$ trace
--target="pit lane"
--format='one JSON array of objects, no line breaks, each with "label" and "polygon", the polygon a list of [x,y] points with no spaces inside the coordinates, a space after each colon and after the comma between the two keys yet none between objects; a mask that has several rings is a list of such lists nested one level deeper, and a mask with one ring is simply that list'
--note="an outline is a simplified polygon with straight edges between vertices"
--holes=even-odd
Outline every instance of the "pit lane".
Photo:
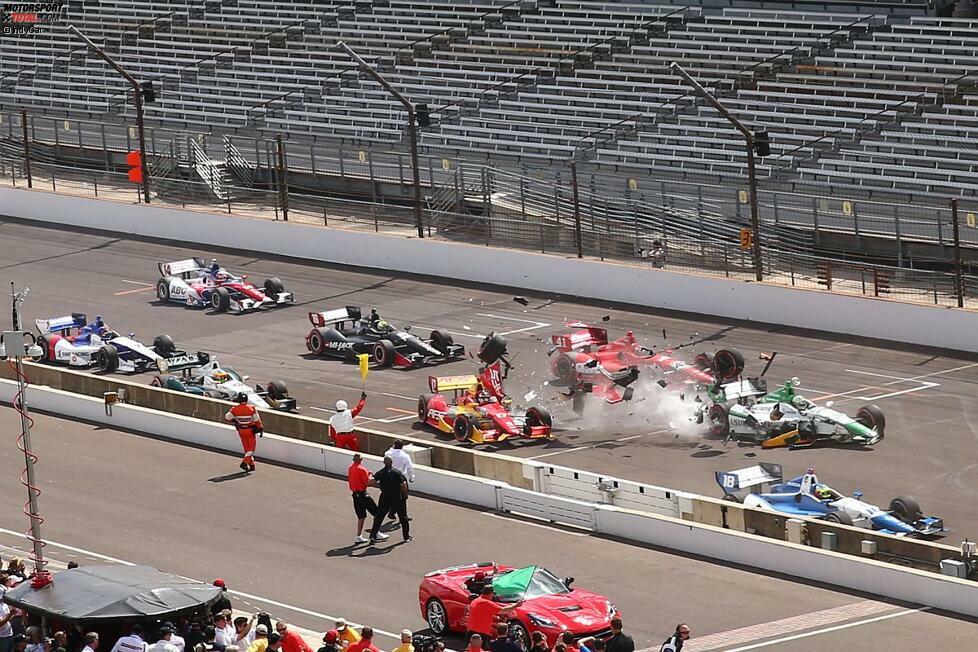
[{"label": "pit lane", "polygon": [[[978,492],[974,393],[978,361],[946,352],[885,346],[870,341],[802,332],[783,327],[714,320],[657,311],[642,312],[529,294],[527,307],[513,301],[514,292],[457,286],[451,282],[257,257],[247,254],[117,238],[100,234],[53,230],[11,221],[0,223],[4,243],[3,280],[32,286],[23,314],[27,321],[75,312],[101,314],[113,328],[149,340],[162,331],[171,334],[180,348],[207,350],[260,384],[276,378],[285,379],[305,414],[327,416],[336,398],[355,399],[361,390],[356,365],[316,358],[305,351],[304,338],[310,327],[305,313],[350,305],[375,308],[396,325],[412,324],[419,333],[436,326],[451,331],[457,342],[473,348],[488,331],[506,332],[515,369],[506,387],[517,399],[532,391],[553,410],[560,433],[554,442],[489,448],[502,453],[718,496],[713,471],[740,468],[763,460],[783,463],[787,475],[815,466],[821,478],[846,493],[861,489],[868,500],[885,506],[896,494],[916,495],[926,513],[944,517],[952,531],[947,543],[978,535],[978,515],[973,508]],[[750,374],[762,369],[759,352],[779,352],[768,376],[772,383],[798,375],[809,397],[852,412],[865,402],[877,402],[887,415],[887,438],[873,450],[834,448],[771,451],[685,434],[677,436],[662,415],[648,409],[652,399],[607,407],[595,402],[579,420],[552,388],[540,387],[547,375],[546,338],[570,318],[606,324],[613,338],[632,328],[649,345],[696,343],[689,352],[732,346],[744,351]],[[277,275],[298,298],[295,306],[237,317],[155,303],[156,263],[194,256],[216,257],[233,272],[249,274],[254,281]],[[476,371],[476,363],[464,361],[426,370],[372,370],[367,381],[368,403],[360,422],[379,429],[432,439],[445,438],[415,425],[416,396],[426,390],[428,374],[451,375]],[[145,374],[134,378],[148,383],[153,376]]]}]

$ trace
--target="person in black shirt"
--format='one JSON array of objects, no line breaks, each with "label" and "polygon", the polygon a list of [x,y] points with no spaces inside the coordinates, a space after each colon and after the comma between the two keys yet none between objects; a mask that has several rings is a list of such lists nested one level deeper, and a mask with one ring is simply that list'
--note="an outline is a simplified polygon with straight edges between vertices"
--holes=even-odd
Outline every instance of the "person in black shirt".
[{"label": "person in black shirt", "polygon": [[509,627],[507,623],[500,622],[496,626],[496,636],[488,645],[489,652],[524,652],[524,646],[517,640],[509,635]]},{"label": "person in black shirt", "polygon": [[611,625],[612,635],[606,642],[606,652],[634,652],[635,646],[633,639],[622,631],[623,625],[621,618],[613,618],[610,622]]},{"label": "person in black shirt", "polygon": [[401,525],[404,541],[411,541],[410,530],[410,523],[406,511],[406,498],[408,490],[408,482],[404,475],[394,467],[392,458],[385,456],[384,461],[384,468],[375,473],[370,483],[380,488],[378,507],[370,535],[370,543],[375,544],[378,540],[379,531],[385,516],[390,512],[395,512]]},{"label": "person in black shirt", "polygon": [[528,652],[550,652],[545,635],[542,632],[536,631],[531,634],[531,645]]},{"label": "person in black shirt", "polygon": [[220,578],[216,578],[213,582],[213,586],[221,588],[222,591],[220,596],[216,602],[211,605],[210,612],[213,615],[226,610],[231,612],[232,608],[230,600],[227,595],[227,588],[224,580]]},{"label": "person in black shirt", "polygon": [[685,623],[681,623],[676,626],[674,635],[665,641],[661,648],[661,652],[681,652],[685,642],[689,639],[691,632],[689,626]]}]

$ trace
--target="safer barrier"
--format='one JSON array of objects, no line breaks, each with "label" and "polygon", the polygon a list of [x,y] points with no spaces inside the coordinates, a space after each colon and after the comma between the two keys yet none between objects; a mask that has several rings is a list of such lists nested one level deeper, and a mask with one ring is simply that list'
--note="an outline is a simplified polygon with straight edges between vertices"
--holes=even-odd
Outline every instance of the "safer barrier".
[{"label": "safer barrier", "polygon": [[[414,490],[483,508],[503,510],[582,528],[591,532],[691,553],[801,578],[851,588],[886,597],[913,602],[971,616],[978,616],[978,583],[738,532],[725,528],[520,489],[498,481],[482,479],[418,465]],[[101,399],[35,385],[29,392],[29,404],[40,410],[123,429],[167,437],[173,440],[237,452],[238,442],[234,429],[228,425],[116,403],[109,412]],[[267,432],[262,442],[261,457],[320,472],[344,474],[352,454],[348,451]],[[16,383],[0,379],[0,401],[10,403],[16,392]],[[367,455],[367,466],[376,469],[381,465],[378,456]],[[686,504],[686,496],[680,496],[680,504]]]}]

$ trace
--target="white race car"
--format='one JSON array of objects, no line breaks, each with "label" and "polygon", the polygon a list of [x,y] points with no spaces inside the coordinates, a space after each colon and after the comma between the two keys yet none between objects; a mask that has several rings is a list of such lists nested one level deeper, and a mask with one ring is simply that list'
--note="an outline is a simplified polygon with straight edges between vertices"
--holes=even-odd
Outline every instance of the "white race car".
[{"label": "white race car", "polygon": [[293,293],[285,291],[282,282],[277,278],[265,279],[262,289],[247,281],[247,276],[235,276],[219,265],[214,259],[209,267],[199,257],[178,261],[157,264],[161,275],[157,285],[157,296],[160,301],[182,303],[190,307],[210,307],[219,312],[232,312],[241,313],[295,302]]},{"label": "white race car", "polygon": [[283,381],[273,380],[265,387],[258,385],[252,387],[245,383],[249,376],[242,376],[229,367],[221,366],[216,358],[209,358],[203,365],[190,369],[183,369],[183,376],[169,375],[157,375],[150,384],[154,386],[224,400],[233,400],[236,395],[243,393],[248,396],[248,402],[256,408],[291,412],[298,410],[296,399],[289,396],[287,385]]}]

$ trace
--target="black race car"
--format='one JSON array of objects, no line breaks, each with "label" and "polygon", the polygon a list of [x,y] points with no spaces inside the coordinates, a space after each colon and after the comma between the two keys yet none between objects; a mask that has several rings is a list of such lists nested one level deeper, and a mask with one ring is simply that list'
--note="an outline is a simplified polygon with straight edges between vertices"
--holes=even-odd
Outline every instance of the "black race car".
[{"label": "black race car", "polygon": [[452,337],[445,331],[433,329],[429,339],[423,339],[410,332],[410,327],[399,330],[383,319],[373,309],[367,318],[363,318],[359,307],[349,306],[342,309],[309,313],[309,319],[313,327],[306,337],[306,348],[314,354],[335,357],[350,361],[356,361],[359,354],[369,354],[372,363],[380,367],[396,366],[407,368],[447,362],[463,358],[466,351],[463,346],[454,343]]}]

